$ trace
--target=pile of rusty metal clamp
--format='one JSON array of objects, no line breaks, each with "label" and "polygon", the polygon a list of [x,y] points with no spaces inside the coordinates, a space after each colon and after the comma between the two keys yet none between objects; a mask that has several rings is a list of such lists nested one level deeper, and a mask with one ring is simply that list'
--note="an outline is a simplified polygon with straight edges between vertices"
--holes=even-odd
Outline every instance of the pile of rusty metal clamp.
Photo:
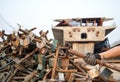
[{"label": "pile of rusty metal clamp", "polygon": [[[29,30],[24,30],[20,28],[18,32],[17,33],[7,34],[6,35],[5,31],[0,31],[0,37],[2,40],[0,43],[0,82],[119,82],[112,78],[106,79],[104,77],[100,77],[104,73],[99,74],[98,77],[92,79],[88,73],[90,70],[90,69],[86,67],[86,66],[79,63],[74,62],[74,59],[82,57],[84,57],[84,55],[71,49],[71,47],[69,44],[63,47],[64,46],[60,46],[58,40],[52,39],[48,39],[47,37],[48,31],[44,32],[42,30],[38,33],[41,34],[38,36],[31,32],[37,28],[33,28]],[[107,63],[102,63],[106,68],[105,70],[109,71],[107,68],[110,68],[115,70],[120,71],[120,68],[112,66]],[[97,60],[97,63],[101,63],[101,61]]]}]

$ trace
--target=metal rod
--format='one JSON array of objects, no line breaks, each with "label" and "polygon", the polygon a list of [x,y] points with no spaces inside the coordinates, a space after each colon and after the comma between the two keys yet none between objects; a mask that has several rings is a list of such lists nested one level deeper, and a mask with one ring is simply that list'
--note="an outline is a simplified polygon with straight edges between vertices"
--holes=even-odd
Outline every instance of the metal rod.
[{"label": "metal rod", "polygon": [[[120,67],[114,66],[109,64],[105,62],[101,62],[101,60],[97,60],[99,59],[96,60],[98,64],[102,65],[115,70],[120,72]],[[82,58],[86,57],[85,56],[83,53],[75,51],[75,50],[70,49],[69,51],[68,49],[68,52]]]},{"label": "metal rod", "polygon": [[59,53],[59,49],[60,47],[58,45],[56,52],[56,54],[53,66],[52,72],[51,79],[54,79],[55,78],[55,74],[57,65],[57,61]]}]

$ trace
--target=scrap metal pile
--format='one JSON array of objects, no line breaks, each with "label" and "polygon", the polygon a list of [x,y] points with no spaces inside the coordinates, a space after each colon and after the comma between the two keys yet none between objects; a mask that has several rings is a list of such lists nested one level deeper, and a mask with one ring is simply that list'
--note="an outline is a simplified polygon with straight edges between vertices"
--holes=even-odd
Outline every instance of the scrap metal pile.
[{"label": "scrap metal pile", "polygon": [[[102,82],[100,81],[106,82],[104,81],[111,82],[118,82],[111,77],[108,76],[111,74],[111,71],[106,68],[108,77],[106,76],[105,78],[100,76],[105,75],[104,73],[102,73],[100,74],[95,78],[91,78],[89,73],[87,72],[91,70],[84,65],[86,64],[77,63],[79,62],[74,62],[74,60],[80,57],[85,57],[82,54],[75,51],[71,49],[71,45],[67,44],[67,45],[63,47],[58,44],[60,43],[56,40],[50,39],[47,38],[48,31],[44,32],[42,30],[38,33],[41,34],[38,36],[31,32],[37,28],[33,28],[29,30],[24,30],[20,28],[18,32],[17,33],[7,34],[6,35],[5,31],[0,31],[0,37],[2,40],[0,43],[0,82],[51,82],[56,81],[56,82],[60,81],[64,81],[73,82],[73,81],[78,82]],[[116,67],[111,66],[108,64],[104,63],[103,65],[107,67],[109,67],[118,71],[120,71],[120,69]],[[97,63],[101,63],[98,59]]]}]

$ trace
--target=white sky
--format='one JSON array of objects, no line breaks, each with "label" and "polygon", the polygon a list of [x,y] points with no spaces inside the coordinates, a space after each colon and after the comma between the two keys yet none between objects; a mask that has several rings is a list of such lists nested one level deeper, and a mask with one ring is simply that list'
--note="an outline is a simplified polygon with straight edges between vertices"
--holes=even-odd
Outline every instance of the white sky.
[{"label": "white sky", "polygon": [[[53,24],[53,20],[55,19],[66,18],[73,18],[80,17],[78,18],[87,17],[99,17],[114,18],[114,20],[110,22],[109,21],[109,25],[114,25],[114,24],[118,27],[111,33],[110,33],[108,37],[109,37],[110,43],[112,43],[117,40],[120,39],[120,33],[119,35],[120,29],[120,0],[0,0],[0,29],[4,29],[8,32],[16,31],[18,28],[17,23],[21,24],[23,29],[27,28],[29,29],[33,27],[37,27],[37,30],[35,30],[35,33],[37,33],[41,30],[45,30],[43,31],[49,30],[48,38],[49,37],[54,38],[52,37],[53,35],[51,29],[51,25]],[[14,29],[4,24],[7,20],[7,23],[13,26],[14,28]]]}]

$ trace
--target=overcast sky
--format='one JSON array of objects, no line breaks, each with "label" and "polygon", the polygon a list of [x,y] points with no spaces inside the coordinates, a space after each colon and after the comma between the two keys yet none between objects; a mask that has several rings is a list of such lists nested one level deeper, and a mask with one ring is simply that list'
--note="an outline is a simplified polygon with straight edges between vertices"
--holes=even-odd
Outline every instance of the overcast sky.
[{"label": "overcast sky", "polygon": [[120,0],[0,0],[0,29],[4,29],[8,32],[11,33],[12,31],[16,31],[18,28],[17,23],[21,24],[23,29],[27,28],[29,29],[33,27],[37,27],[37,30],[35,30],[35,33],[37,33],[41,30],[45,30],[43,31],[49,30],[50,32],[48,36],[48,37],[52,37],[53,33],[52,35],[51,27],[54,19],[67,18],[72,18],[81,17],[79,18],[86,17],[98,17],[115,18],[107,25],[116,25],[117,27],[114,31],[110,33],[108,37],[110,41],[111,44],[119,39],[120,39],[120,8]]}]

